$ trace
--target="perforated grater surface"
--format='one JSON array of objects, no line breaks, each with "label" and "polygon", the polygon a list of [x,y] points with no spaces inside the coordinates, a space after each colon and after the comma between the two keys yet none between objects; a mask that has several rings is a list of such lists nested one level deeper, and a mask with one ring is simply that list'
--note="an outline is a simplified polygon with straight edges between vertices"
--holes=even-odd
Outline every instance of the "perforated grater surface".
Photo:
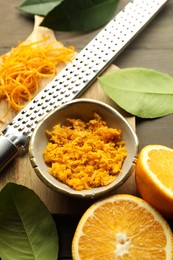
[{"label": "perforated grater surface", "polygon": [[28,146],[29,140],[36,125],[46,114],[62,104],[75,98],[81,94],[96,78],[119,54],[126,46],[148,23],[160,10],[168,0],[133,0],[126,5],[124,9],[115,16],[100,32],[77,56],[73,61],[66,66],[64,70],[60,73],[35,97],[14,119],[3,131],[3,135],[0,136],[0,171],[17,155],[21,148],[25,150]]}]

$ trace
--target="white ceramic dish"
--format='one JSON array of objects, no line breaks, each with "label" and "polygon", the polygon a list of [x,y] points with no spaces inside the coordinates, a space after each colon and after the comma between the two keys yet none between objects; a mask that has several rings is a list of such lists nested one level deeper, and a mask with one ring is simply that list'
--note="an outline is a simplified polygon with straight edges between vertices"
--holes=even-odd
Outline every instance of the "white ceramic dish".
[{"label": "white ceramic dish", "polygon": [[[123,184],[128,178],[132,170],[133,170],[138,148],[138,139],[135,132],[124,117],[118,112],[110,106],[102,102],[90,99],[76,99],[64,104],[48,114],[43,120],[39,122],[31,138],[29,148],[29,154],[31,163],[36,173],[41,180],[48,186],[55,191],[64,193],[71,196],[85,198],[93,198],[102,197],[107,194],[111,192]],[[44,161],[43,156],[43,152],[48,142],[46,130],[51,130],[53,126],[59,123],[63,124],[66,120],[67,117],[72,117],[80,118],[87,121],[93,118],[93,112],[96,112],[102,116],[102,117],[107,123],[109,127],[118,128],[122,129],[122,138],[125,142],[127,150],[127,156],[123,164],[122,171],[118,176],[116,180],[107,186],[97,188],[93,188],[88,190],[77,191],[62,183],[56,179],[48,172],[48,168]]]}]

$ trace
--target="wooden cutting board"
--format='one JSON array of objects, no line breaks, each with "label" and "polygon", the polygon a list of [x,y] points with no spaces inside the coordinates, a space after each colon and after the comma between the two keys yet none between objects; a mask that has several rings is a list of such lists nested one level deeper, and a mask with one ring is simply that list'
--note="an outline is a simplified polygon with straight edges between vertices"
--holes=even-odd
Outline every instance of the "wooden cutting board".
[{"label": "wooden cutting board", "polygon": [[[25,155],[18,157],[5,168],[0,174],[0,191],[7,183],[12,182],[23,185],[35,191],[36,194],[38,195],[48,208],[52,214],[80,214],[94,201],[83,201],[60,194],[52,190],[44,184],[41,181],[37,176],[32,168],[28,155],[28,152]],[[82,94],[81,98],[91,98],[102,101],[108,104],[117,109],[120,113],[124,115],[135,130],[135,117],[130,116],[122,110],[107,96],[105,95],[97,80]],[[34,29],[32,33],[29,38],[30,40],[35,41],[41,38],[43,34],[50,34],[52,40],[55,38],[54,34],[51,30],[39,26],[40,20],[37,16],[36,18]],[[134,178],[134,174],[132,174],[125,184],[120,187],[115,193],[123,193],[136,194],[136,188]],[[8,115],[3,122],[0,123],[0,131],[3,130],[6,125],[11,122],[15,115],[13,111],[8,114]],[[115,65],[111,65],[104,73],[105,73],[119,69]],[[43,88],[48,82],[44,80],[39,88]],[[0,104],[0,108],[1,112],[5,109],[5,104]],[[58,70],[60,70],[65,66],[61,65]]]}]

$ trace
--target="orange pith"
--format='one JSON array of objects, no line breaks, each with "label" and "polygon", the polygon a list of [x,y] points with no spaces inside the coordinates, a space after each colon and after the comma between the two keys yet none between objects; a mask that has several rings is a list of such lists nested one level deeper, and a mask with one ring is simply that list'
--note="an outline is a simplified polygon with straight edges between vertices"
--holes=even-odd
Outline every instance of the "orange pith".
[{"label": "orange pith", "polygon": [[136,165],[136,184],[139,191],[144,200],[148,202],[157,209],[165,216],[173,218],[173,149],[160,145],[148,145],[142,149],[138,157]]},{"label": "orange pith", "polygon": [[72,248],[73,259],[89,260],[104,259],[102,260],[117,259],[171,259],[173,246],[172,238],[172,234],[170,229],[166,222],[157,211],[156,211],[143,200],[131,195],[124,195],[115,195],[95,203],[87,210],[81,219],[77,228],[73,239]]}]

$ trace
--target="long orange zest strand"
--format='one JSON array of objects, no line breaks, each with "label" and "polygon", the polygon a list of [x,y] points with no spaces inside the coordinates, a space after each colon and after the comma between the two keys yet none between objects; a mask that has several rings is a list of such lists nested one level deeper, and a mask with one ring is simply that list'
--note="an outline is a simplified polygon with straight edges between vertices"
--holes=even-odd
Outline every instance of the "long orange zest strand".
[{"label": "long orange zest strand", "polygon": [[58,64],[63,63],[69,62],[73,59],[75,55],[75,51],[73,46],[65,47],[61,42],[57,41],[47,44],[46,43],[47,37],[41,40],[36,42],[31,42],[27,41],[19,43],[16,48],[12,48],[9,54],[5,54],[1,56],[0,69],[0,101],[4,100],[8,103],[7,110],[8,110],[3,117],[4,118],[8,113],[12,109],[18,111],[24,107],[26,103],[32,99],[39,91],[39,84],[42,78],[53,78],[57,73],[57,68]]}]

